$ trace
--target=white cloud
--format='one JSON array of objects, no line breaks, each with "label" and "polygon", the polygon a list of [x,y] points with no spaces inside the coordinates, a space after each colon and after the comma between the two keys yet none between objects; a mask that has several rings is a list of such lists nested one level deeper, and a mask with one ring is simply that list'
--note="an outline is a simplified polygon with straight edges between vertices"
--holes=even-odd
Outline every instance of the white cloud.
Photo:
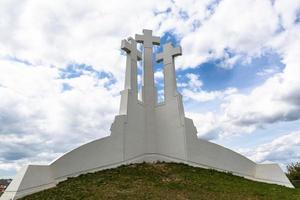
[{"label": "white cloud", "polygon": [[274,123],[278,121],[286,121],[295,120],[300,118],[300,81],[299,77],[300,71],[299,64],[300,66],[300,60],[297,52],[300,52],[300,39],[299,35],[300,31],[300,26],[295,26],[294,29],[289,30],[289,33],[285,36],[293,39],[289,44],[288,40],[282,40],[283,43],[278,50],[282,52],[283,58],[283,63],[285,64],[285,68],[282,73],[277,73],[271,77],[263,84],[254,89],[249,95],[232,95],[227,102],[223,104],[224,111],[228,118],[229,119],[236,124],[247,125],[269,123]]},{"label": "white cloud", "polygon": [[0,56],[10,56],[29,61],[34,64],[53,65],[61,68],[67,66],[70,62],[77,63],[82,63],[93,66],[98,70],[102,70],[112,72],[119,80],[123,75],[124,58],[120,56],[120,43],[121,39],[126,38],[142,31],[143,28],[150,28],[156,30],[159,22],[155,19],[154,10],[160,11],[166,9],[168,2],[154,1],[133,1],[129,0],[123,1],[98,1],[94,0],[84,3],[78,0],[72,1],[57,0],[44,2],[33,0],[21,2],[12,1],[1,1],[0,12]]},{"label": "white cloud", "polygon": [[[300,71],[299,65],[300,61],[298,55],[300,43],[300,29],[299,25],[296,25],[287,31],[282,33],[274,38],[271,44],[282,55],[283,59],[282,61],[285,66],[284,71],[276,73],[266,80],[263,84],[256,87],[248,94],[236,93],[227,95],[222,104],[219,112],[214,114],[214,116],[206,118],[207,123],[212,125],[207,129],[200,128],[202,123],[201,118],[195,118],[196,124],[198,119],[199,120],[199,135],[214,139],[219,137],[223,137],[237,134],[250,133],[266,124],[271,124],[283,121],[292,121],[300,119],[300,81],[299,77]],[[201,90],[194,94],[190,92],[185,95],[198,101],[204,98]],[[213,136],[205,136],[210,133]]]},{"label": "white cloud", "polygon": [[[170,2],[152,1],[89,1],[84,3],[80,1],[55,1],[43,2],[31,0],[21,2],[3,0],[0,4],[0,135],[1,156],[0,169],[10,170],[19,168],[23,164],[39,162],[47,162],[62,153],[90,140],[104,136],[109,134],[109,127],[118,108],[119,102],[119,92],[122,88],[123,84],[125,65],[125,58],[120,53],[120,41],[126,37],[139,33],[145,28],[157,30],[159,23],[155,18],[155,11],[159,12],[165,10]],[[90,65],[99,72],[111,73],[117,81],[112,84],[108,77],[98,77],[96,73],[81,69],[82,75],[69,79],[61,79],[62,69],[74,63]],[[21,152],[21,147],[26,147],[28,151]],[[31,65],[21,64],[20,60]],[[38,142],[30,139],[35,137]]]},{"label": "white cloud", "polygon": [[299,15],[300,8],[300,4],[298,0],[286,0],[282,1],[278,0],[276,2],[275,0],[274,6],[276,11],[279,15],[281,23],[281,24],[285,30],[293,26],[294,24],[298,13]]},{"label": "white cloud", "polygon": [[[300,25],[295,23],[295,13],[293,19],[289,19],[289,23],[294,22],[288,26],[286,25],[287,30],[275,34],[277,21],[276,12],[271,5],[263,1],[256,1],[248,5],[251,12],[246,11],[242,12],[241,6],[244,2],[231,7],[235,11],[231,14],[231,9],[227,10],[229,16],[233,15],[237,12],[241,12],[241,17],[236,18],[244,24],[235,30],[239,32],[231,32],[228,36],[226,31],[233,30],[237,22],[229,20],[232,24],[225,23],[228,18],[224,17],[224,22],[225,30],[216,31],[216,34],[225,34],[228,38],[232,37],[236,34],[240,37],[246,37],[242,40],[246,43],[238,43],[232,40],[228,43],[228,39],[221,37],[220,50],[228,44],[237,46],[231,46],[236,52],[248,51],[247,54],[254,56],[261,53],[266,49],[271,49],[277,53],[282,57],[282,62],[285,66],[284,70],[275,72],[262,84],[251,90],[248,94],[238,93],[234,93],[226,96],[218,113],[214,113],[215,117],[210,117],[205,120],[210,119],[209,124],[214,124],[206,130],[199,127],[199,135],[206,135],[210,133],[214,138],[228,136],[236,134],[250,133],[266,124],[276,123],[282,121],[292,121],[300,118],[300,81],[299,77],[300,71],[300,61],[298,53],[300,50]],[[207,93],[200,90],[195,92],[189,91],[182,92],[192,99],[199,101],[207,99],[213,99],[218,95],[219,91],[212,91]],[[216,12],[216,16],[222,15],[223,6],[227,5],[231,1],[225,1],[219,7]],[[246,16],[253,17],[254,13],[261,16],[256,16],[259,22],[247,20]],[[294,14],[300,5],[299,1],[297,5],[289,7]],[[195,37],[190,40],[194,42],[188,45],[201,45],[201,42],[195,42],[197,38]],[[211,39],[215,40],[214,31],[207,30]],[[266,33],[259,32],[266,29],[270,31],[262,31]],[[263,8],[266,11],[258,11]],[[220,26],[212,26],[215,27],[222,27],[221,23]],[[251,26],[254,31],[250,31]],[[214,14],[210,20],[213,20]],[[209,43],[214,44],[211,40]]]},{"label": "white cloud", "polygon": [[[178,59],[180,63],[181,67],[185,68],[189,66],[194,67],[210,59],[221,58],[228,60],[226,67],[235,63],[243,55],[243,59],[261,55],[264,51],[264,45],[272,36],[276,31],[278,27],[278,17],[269,0],[258,0],[254,1],[250,0],[241,1],[237,0],[228,0],[226,1],[221,1],[215,9],[214,14],[209,18],[203,22],[202,26],[201,26],[193,32],[185,35],[181,42],[185,56]],[[228,53],[233,53],[237,55],[234,58],[228,57]]]},{"label": "white cloud", "polygon": [[219,120],[214,113],[210,112],[206,113],[202,114],[204,113],[187,112],[186,115],[194,121],[195,125],[197,128],[198,133],[198,137],[203,138],[201,139],[211,140],[217,138],[219,133],[216,130],[216,124],[219,124]]},{"label": "white cloud", "polygon": [[[109,134],[109,128],[114,116],[117,112],[119,101],[118,91],[114,89],[108,89],[104,86],[109,80],[106,78],[98,78],[92,72],[88,72],[84,75],[68,79],[64,79],[60,77],[62,72],[59,69],[45,66],[33,66],[11,61],[6,61],[0,60],[0,138],[0,169],[5,170],[17,169],[22,165],[29,162],[39,162],[44,163],[49,161],[59,155],[81,144],[96,138],[100,138]],[[68,83],[70,90],[64,90],[63,85]]]},{"label": "white cloud", "polygon": [[187,75],[186,73],[187,78],[189,79],[188,83],[189,87],[196,89],[200,89],[198,88],[202,87],[203,83],[200,79],[200,77],[195,74],[188,73]]},{"label": "white cloud", "polygon": [[162,70],[158,70],[160,71],[156,71],[154,74],[154,78],[156,82],[157,81],[160,80],[164,78],[163,71]]},{"label": "white cloud", "polygon": [[205,102],[214,100],[218,99],[222,99],[227,97],[229,95],[237,92],[237,89],[235,88],[228,88],[228,89],[220,91],[209,91],[209,92],[202,90],[195,91],[188,89],[183,89],[182,93],[183,95],[183,96],[198,102]]},{"label": "white cloud", "polygon": [[172,4],[168,4],[169,12],[163,12],[158,15],[158,19],[164,23],[160,23],[159,33],[161,34],[167,31],[173,31],[180,37],[184,37],[196,28],[213,13],[213,9],[216,5],[215,0],[203,0],[199,1],[195,0],[175,0]]},{"label": "white cloud", "polygon": [[274,74],[280,72],[280,68],[277,66],[270,66],[272,67],[265,68],[260,71],[256,73],[256,75],[261,76],[269,76]]},{"label": "white cloud", "polygon": [[237,88],[228,88],[224,90],[216,91],[209,91],[209,92],[202,89],[203,83],[200,79],[200,76],[195,74],[188,73],[186,76],[188,80],[186,85],[180,85],[183,87],[182,92],[182,93],[184,97],[198,102],[202,102],[213,101],[213,100],[226,98],[226,96],[233,94],[237,92]]},{"label": "white cloud", "polygon": [[251,159],[257,162],[262,163],[276,162],[279,163],[286,165],[292,162],[294,162],[299,161],[300,157],[300,131],[296,131],[279,137],[267,143],[260,145],[257,147],[253,149],[240,149],[239,151]]}]

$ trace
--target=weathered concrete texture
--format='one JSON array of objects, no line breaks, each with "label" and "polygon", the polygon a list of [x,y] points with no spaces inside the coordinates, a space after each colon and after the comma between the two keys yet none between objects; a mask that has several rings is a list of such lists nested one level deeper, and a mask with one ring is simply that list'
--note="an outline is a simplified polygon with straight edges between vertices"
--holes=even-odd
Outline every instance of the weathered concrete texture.
[{"label": "weathered concrete texture", "polygon": [[152,58],[152,46],[159,44],[159,38],[152,35],[152,31],[144,29],[144,35],[136,35],[136,40],[144,44],[143,61],[143,72],[142,101],[138,101],[137,82],[137,60],[141,60],[141,54],[136,48],[136,42],[133,38],[122,41],[121,47],[127,54],[125,86],[121,94],[121,102],[119,115],[115,119],[111,127],[111,133],[109,137],[102,138],[81,146],[67,153],[49,165],[45,166],[30,165],[21,169],[0,199],[5,200],[14,199],[55,186],[59,182],[64,180],[68,177],[73,177],[81,174],[119,166],[128,163],[161,161],[174,162],[180,162],[195,166],[214,169],[229,172],[253,180],[293,187],[281,169],[277,164],[257,164],[243,156],[226,148],[204,140],[198,139],[196,135],[197,131],[192,120],[185,117],[181,94],[177,93],[174,57],[181,54],[181,48],[175,48],[170,44],[165,45],[162,53],[157,55],[157,61],[164,61],[165,100],[162,104],[157,104]]}]

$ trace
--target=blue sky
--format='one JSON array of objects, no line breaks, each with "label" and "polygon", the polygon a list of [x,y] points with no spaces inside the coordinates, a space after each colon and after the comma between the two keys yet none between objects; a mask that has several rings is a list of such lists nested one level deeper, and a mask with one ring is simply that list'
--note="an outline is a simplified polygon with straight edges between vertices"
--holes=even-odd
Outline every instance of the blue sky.
[{"label": "blue sky", "polygon": [[[140,34],[144,28],[153,30],[154,35],[161,36],[161,45],[171,41],[174,46],[181,45],[184,54],[176,59],[176,67],[178,90],[183,95],[186,115],[193,119],[198,131],[198,137],[212,141],[237,151],[258,163],[277,162],[284,168],[286,164],[300,160],[300,72],[298,51],[300,53],[300,3],[296,0],[275,1],[267,0],[254,1],[250,0],[209,0],[137,1],[125,0],[121,2],[113,0],[104,4],[97,0],[86,3],[79,1],[61,1],[41,2],[30,0],[22,2],[1,1],[0,8],[0,178],[13,176],[20,167],[27,164],[46,164],[66,152],[86,142],[109,135],[110,125],[118,111],[120,97],[119,92],[124,86],[125,55],[120,49],[120,41],[135,34]],[[162,64],[155,64],[155,75],[161,102],[163,94]],[[160,52],[163,48],[157,47],[155,53]],[[139,72],[139,82],[142,72],[140,67]]]}]

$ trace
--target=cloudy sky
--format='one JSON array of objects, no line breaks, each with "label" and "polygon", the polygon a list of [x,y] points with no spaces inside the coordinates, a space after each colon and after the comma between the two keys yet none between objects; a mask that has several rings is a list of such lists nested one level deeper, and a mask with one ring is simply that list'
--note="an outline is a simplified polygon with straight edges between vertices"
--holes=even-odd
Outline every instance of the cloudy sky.
[{"label": "cloudy sky", "polygon": [[[154,34],[162,37],[162,44],[171,41],[175,45],[182,45],[183,55],[176,62],[178,89],[184,96],[184,103],[187,116],[192,118],[198,129],[198,136],[237,151],[257,162],[279,162],[282,167],[293,161],[300,161],[300,0],[172,0],[131,1],[101,0],[74,1],[56,0],[49,1],[27,0],[0,0],[0,178],[13,176],[23,164],[33,163],[46,164],[66,152],[86,142],[109,135],[110,124],[118,111],[120,96],[124,80],[125,56],[120,50],[120,40],[141,32],[143,28],[152,29]],[[163,96],[162,65],[156,65],[156,81],[161,101]]]}]

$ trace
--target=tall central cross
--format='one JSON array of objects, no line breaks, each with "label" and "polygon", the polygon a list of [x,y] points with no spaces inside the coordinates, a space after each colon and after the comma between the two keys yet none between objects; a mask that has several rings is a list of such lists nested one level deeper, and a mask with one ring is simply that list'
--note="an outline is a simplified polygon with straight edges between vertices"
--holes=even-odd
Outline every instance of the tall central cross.
[{"label": "tall central cross", "polygon": [[178,56],[182,55],[182,51],[181,47],[176,47],[174,48],[171,43],[168,43],[163,46],[163,52],[156,55],[156,61],[159,62],[163,61],[164,65],[164,75],[165,95],[165,100],[167,101],[172,97],[176,95],[177,95],[177,90],[176,77],[175,70],[174,59],[177,55]]},{"label": "tall central cross", "polygon": [[137,86],[137,61],[142,59],[142,55],[140,51],[137,48],[137,43],[133,38],[129,37],[128,40],[122,40],[121,45],[121,49],[125,51],[127,54],[126,66],[125,83],[125,89],[132,89],[136,96],[138,91]]},{"label": "tall central cross", "polygon": [[154,82],[153,61],[152,63],[153,45],[159,45],[160,43],[160,37],[153,36],[152,34],[152,30],[148,30],[144,29],[143,31],[143,35],[140,35],[136,34],[135,36],[135,40],[139,43],[143,43],[144,49],[144,55],[143,59],[144,63],[143,68],[143,84],[142,93],[143,101],[146,105],[151,104],[154,106],[156,102],[156,92]]},{"label": "tall central cross", "polygon": [[157,141],[156,143],[157,138],[155,118],[155,106],[157,103],[157,95],[156,88],[154,82],[153,61],[152,57],[153,53],[153,45],[160,45],[160,37],[153,36],[151,30],[147,30],[143,29],[143,35],[135,35],[136,42],[143,43],[144,51],[143,62],[144,60],[143,67],[143,77],[142,94],[142,98],[145,108],[146,116],[145,114],[146,142],[145,151],[149,153],[155,153],[157,150]]}]

